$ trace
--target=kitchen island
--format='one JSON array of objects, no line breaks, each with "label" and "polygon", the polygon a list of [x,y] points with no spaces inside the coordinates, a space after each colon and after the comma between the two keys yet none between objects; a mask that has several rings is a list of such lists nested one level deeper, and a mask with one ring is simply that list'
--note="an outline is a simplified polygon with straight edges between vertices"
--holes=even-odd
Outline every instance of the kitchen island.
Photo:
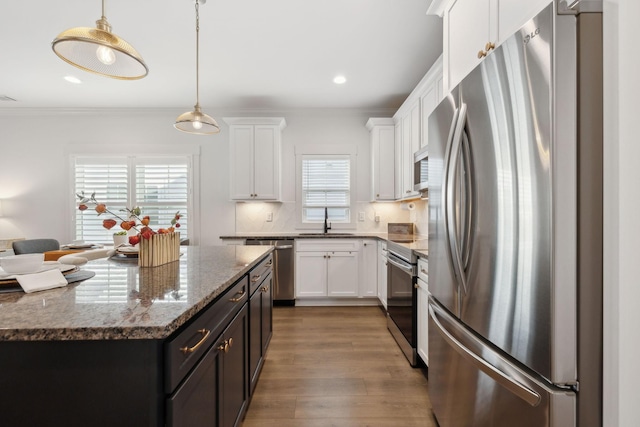
[{"label": "kitchen island", "polygon": [[[187,425],[192,420],[208,425],[233,425],[239,422],[248,402],[250,379],[255,375],[250,362],[250,331],[258,330],[258,342],[267,345],[271,326],[259,324],[270,321],[270,299],[263,299],[254,319],[249,318],[249,296],[269,295],[272,263],[271,247],[220,246],[216,247],[183,247],[180,260],[162,266],[139,268],[135,259],[104,259],[92,261],[81,268],[97,273],[92,278],[66,287],[30,294],[20,292],[0,294],[0,411],[4,425],[73,426],[103,426],[123,425],[140,426]],[[261,327],[250,329],[251,320]]]}]

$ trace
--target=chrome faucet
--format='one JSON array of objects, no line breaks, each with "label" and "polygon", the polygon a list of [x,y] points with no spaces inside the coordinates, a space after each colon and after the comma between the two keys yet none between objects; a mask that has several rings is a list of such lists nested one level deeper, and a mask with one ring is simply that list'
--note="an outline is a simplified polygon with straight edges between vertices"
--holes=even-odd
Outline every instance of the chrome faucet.
[{"label": "chrome faucet", "polygon": [[325,207],[325,211],[324,226],[324,234],[327,234],[329,229],[331,229],[331,224],[327,222],[328,220],[328,209],[329,208]]}]

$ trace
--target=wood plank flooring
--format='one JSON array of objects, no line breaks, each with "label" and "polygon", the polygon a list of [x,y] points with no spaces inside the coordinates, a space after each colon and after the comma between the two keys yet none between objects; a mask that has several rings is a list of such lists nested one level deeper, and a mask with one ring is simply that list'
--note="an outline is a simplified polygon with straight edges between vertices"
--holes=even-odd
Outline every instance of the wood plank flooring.
[{"label": "wood plank flooring", "polygon": [[386,328],[386,319],[379,307],[274,307],[274,332],[265,363],[242,427],[365,427],[436,427],[427,391],[427,380],[422,370],[411,367]]}]

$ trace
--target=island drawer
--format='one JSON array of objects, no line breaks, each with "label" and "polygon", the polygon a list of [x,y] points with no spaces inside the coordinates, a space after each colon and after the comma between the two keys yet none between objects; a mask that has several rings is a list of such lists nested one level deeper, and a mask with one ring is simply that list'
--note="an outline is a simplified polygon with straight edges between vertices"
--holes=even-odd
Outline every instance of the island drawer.
[{"label": "island drawer", "polygon": [[223,331],[232,319],[241,309],[248,299],[249,279],[246,275],[225,291],[222,295],[206,308],[195,318],[165,342],[165,392],[171,393],[191,370]]},{"label": "island drawer", "polygon": [[272,270],[274,262],[273,259],[273,254],[270,254],[259,263],[255,268],[251,270],[249,274],[250,286],[250,294],[252,295],[259,287],[263,281],[268,275]]}]

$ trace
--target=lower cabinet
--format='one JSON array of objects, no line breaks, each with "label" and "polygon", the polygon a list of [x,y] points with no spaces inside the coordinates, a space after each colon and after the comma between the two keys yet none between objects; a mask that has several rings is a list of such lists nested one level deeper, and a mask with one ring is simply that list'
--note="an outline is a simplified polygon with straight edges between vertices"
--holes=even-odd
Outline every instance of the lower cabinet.
[{"label": "lower cabinet", "polygon": [[176,427],[221,426],[234,426],[239,424],[248,399],[247,386],[247,373],[245,359],[247,344],[248,311],[246,303],[230,324],[211,347],[174,394],[167,400],[167,425]]},{"label": "lower cabinet", "polygon": [[377,281],[377,286],[378,298],[386,311],[387,305],[387,253],[387,245],[385,241],[378,241],[378,261],[377,266],[378,270]]},{"label": "lower cabinet", "polygon": [[272,314],[273,276],[270,272],[267,276],[260,280],[258,284],[252,291],[249,303],[249,325],[250,329],[249,356],[249,392],[252,396],[265,358],[268,345],[272,335]]},{"label": "lower cabinet", "polygon": [[418,263],[417,296],[417,352],[419,356],[428,367],[428,326],[429,322],[428,305],[428,299],[429,295],[428,286],[428,263],[427,259],[419,258]]},{"label": "lower cabinet", "polygon": [[360,241],[353,239],[316,239],[314,240],[297,240],[296,245],[296,296],[301,298],[310,297],[359,297],[359,263]]}]

